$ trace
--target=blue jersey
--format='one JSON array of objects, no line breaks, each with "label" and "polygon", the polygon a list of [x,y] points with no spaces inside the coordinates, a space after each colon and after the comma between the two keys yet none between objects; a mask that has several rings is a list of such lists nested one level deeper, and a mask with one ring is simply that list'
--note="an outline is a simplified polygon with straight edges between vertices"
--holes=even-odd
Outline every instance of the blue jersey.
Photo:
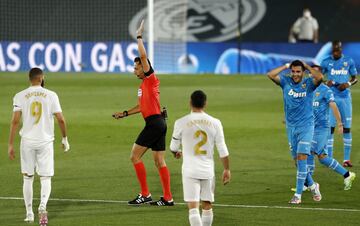
[{"label": "blue jersey", "polygon": [[284,107],[286,122],[287,126],[298,126],[313,125],[314,122],[312,106],[313,93],[316,87],[313,83],[313,78],[303,78],[301,82],[295,83],[291,77],[284,74],[280,74],[280,85],[283,91]]},{"label": "blue jersey", "polygon": [[330,126],[329,123],[329,103],[334,101],[334,97],[333,93],[329,87],[324,84],[322,84],[314,91],[313,102],[313,107],[314,119],[315,127],[318,128],[327,128]]},{"label": "blue jersey", "polygon": [[341,59],[336,60],[331,56],[328,57],[323,60],[321,64],[322,69],[322,73],[327,76],[327,79],[335,82],[335,85],[331,87],[331,89],[334,93],[335,97],[349,97],[350,95],[350,90],[348,87],[347,89],[343,91],[339,91],[337,88],[338,85],[343,83],[347,83],[349,80],[350,76],[355,76],[357,75],[357,71],[353,60],[349,57],[342,55]]}]

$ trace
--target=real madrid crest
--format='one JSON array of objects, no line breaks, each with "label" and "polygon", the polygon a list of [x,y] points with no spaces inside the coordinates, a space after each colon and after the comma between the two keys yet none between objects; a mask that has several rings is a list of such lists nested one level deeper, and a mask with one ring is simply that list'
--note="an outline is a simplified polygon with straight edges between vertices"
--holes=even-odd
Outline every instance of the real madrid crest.
[{"label": "real madrid crest", "polygon": [[302,83],[302,88],[305,89],[306,87],[306,83],[304,83],[303,85]]}]

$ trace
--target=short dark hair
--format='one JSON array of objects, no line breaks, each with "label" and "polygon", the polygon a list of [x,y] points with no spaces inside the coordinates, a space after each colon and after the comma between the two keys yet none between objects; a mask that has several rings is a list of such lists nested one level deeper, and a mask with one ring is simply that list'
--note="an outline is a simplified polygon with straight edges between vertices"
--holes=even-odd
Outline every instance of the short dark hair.
[{"label": "short dark hair", "polygon": [[291,62],[290,67],[291,68],[294,66],[300,66],[301,67],[303,71],[305,71],[305,67],[303,63],[299,60],[295,60]]},{"label": "short dark hair", "polygon": [[[140,57],[135,57],[134,59],[134,63],[139,63],[141,66],[142,63]],[[150,67],[151,65],[151,64],[148,58],[147,60]]]},{"label": "short dark hair", "polygon": [[320,72],[322,70],[321,66],[320,66],[316,64],[315,64],[310,67],[319,69]]},{"label": "short dark hair", "polygon": [[342,46],[342,42],[339,40],[336,40],[332,41],[332,48],[337,47],[335,48],[340,48],[341,50]]},{"label": "short dark hair", "polygon": [[204,108],[204,107],[206,103],[207,98],[206,94],[202,91],[201,90],[198,90],[194,91],[191,95],[191,105],[196,108]]},{"label": "short dark hair", "polygon": [[32,80],[33,80],[37,77],[41,75],[43,75],[43,71],[39,68],[35,67],[36,68],[31,68],[31,70],[29,72],[29,79]]},{"label": "short dark hair", "polygon": [[333,47],[335,45],[339,45],[341,48],[342,42],[339,40],[336,40],[332,41],[332,43]]}]

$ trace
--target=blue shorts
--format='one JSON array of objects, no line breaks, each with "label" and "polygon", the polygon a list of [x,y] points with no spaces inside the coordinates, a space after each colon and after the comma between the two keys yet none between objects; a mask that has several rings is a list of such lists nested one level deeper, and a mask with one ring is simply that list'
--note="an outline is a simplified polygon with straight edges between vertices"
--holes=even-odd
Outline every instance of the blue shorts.
[{"label": "blue shorts", "polygon": [[[340,97],[335,97],[335,102],[340,112],[343,125],[344,128],[351,128],[352,120],[352,100],[351,95],[348,97],[344,97],[346,98]],[[330,123],[331,127],[336,127],[336,119],[333,113],[331,107],[330,110]]]},{"label": "blue shorts", "polygon": [[329,137],[330,132],[330,128],[315,128],[314,130],[314,134],[311,147],[311,151],[315,153],[317,155],[326,154],[326,155],[328,154],[326,144],[327,146],[328,135]]},{"label": "blue shorts", "polygon": [[293,159],[295,159],[296,158],[298,154],[303,154],[310,155],[311,142],[313,138],[314,129],[314,125],[308,125],[304,126],[299,126],[295,127],[287,126],[287,132],[288,140],[290,148],[290,152]]}]

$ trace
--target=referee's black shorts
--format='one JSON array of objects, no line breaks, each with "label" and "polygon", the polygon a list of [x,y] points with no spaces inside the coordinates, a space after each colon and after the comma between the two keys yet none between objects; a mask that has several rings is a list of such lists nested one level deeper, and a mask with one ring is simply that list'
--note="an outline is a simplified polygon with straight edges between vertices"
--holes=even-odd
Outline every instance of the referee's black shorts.
[{"label": "referee's black shorts", "polygon": [[145,117],[146,124],[144,128],[139,135],[135,143],[141,146],[147,147],[152,149],[154,151],[164,151],[166,146],[165,145],[166,136],[167,128],[166,122],[162,115],[152,115],[146,118]]}]

